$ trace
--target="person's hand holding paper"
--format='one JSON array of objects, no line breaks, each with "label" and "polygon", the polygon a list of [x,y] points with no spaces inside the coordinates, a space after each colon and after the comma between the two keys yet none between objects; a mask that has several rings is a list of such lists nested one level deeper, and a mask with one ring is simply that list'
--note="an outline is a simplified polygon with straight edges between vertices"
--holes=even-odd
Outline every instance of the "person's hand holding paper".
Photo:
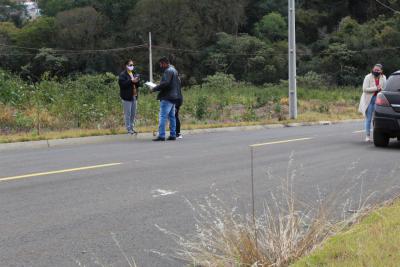
[{"label": "person's hand holding paper", "polygon": [[148,86],[151,91],[153,91],[153,89],[158,85],[154,83],[149,81],[150,82],[146,82],[145,85]]}]

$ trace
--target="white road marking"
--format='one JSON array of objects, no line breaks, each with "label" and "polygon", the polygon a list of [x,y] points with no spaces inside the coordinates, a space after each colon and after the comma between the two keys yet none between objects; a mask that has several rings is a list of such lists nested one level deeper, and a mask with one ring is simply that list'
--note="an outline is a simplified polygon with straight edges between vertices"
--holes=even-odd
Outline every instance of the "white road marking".
[{"label": "white road marking", "polygon": [[14,180],[25,179],[34,177],[45,176],[56,174],[68,173],[88,170],[101,168],[110,167],[111,167],[123,164],[121,163],[109,163],[111,164],[106,164],[91,166],[76,168],[68,169],[53,171],[37,173],[35,173],[23,175],[8,177],[0,178],[0,182],[2,182]]},{"label": "white road marking", "polygon": [[176,191],[172,191],[160,189],[155,190],[151,191],[152,196],[155,198],[167,196],[177,194],[175,193],[179,193]]},{"label": "white road marking", "polygon": [[277,141],[265,143],[251,145],[249,146],[254,148],[257,147],[267,146],[269,145],[282,144],[294,142],[297,142],[311,140],[314,138],[301,138],[299,139],[295,139],[287,140]]}]

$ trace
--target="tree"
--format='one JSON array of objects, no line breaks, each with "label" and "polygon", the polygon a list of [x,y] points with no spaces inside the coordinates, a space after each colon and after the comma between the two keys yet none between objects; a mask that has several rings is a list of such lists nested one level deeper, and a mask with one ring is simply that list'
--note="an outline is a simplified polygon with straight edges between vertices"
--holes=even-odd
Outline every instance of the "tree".
[{"label": "tree", "polygon": [[93,1],[93,5],[96,10],[100,13],[108,18],[112,25],[113,25],[114,29],[118,27],[122,29],[124,28],[130,16],[133,14],[132,11],[135,7],[138,0],[97,0]]},{"label": "tree", "polygon": [[285,20],[281,14],[274,12],[271,13],[263,17],[255,26],[254,32],[257,37],[275,42],[278,41],[283,40],[287,38],[287,32],[288,26]]},{"label": "tree", "polygon": [[287,17],[287,8],[288,4],[287,1],[277,0],[249,0],[246,9],[245,13],[247,18],[246,23],[243,28],[243,32],[250,32],[254,29],[254,25],[261,20],[264,15],[273,12],[275,12]]},{"label": "tree", "polygon": [[0,0],[0,22],[4,22],[9,21],[13,22],[16,26],[21,27],[23,24],[25,19],[24,18],[26,15],[26,10],[23,4],[17,3],[15,1],[5,0]]},{"label": "tree", "polygon": [[128,23],[128,33],[140,33],[144,41],[147,40],[147,33],[151,31],[154,35],[154,42],[160,44],[168,45],[172,47],[191,48],[196,47],[197,42],[199,37],[194,30],[200,28],[201,26],[198,16],[192,13],[192,10],[190,6],[190,0],[142,0],[138,2],[134,12],[138,16],[132,16]]},{"label": "tree", "polygon": [[55,16],[60,12],[79,7],[87,6],[91,4],[92,4],[93,0],[39,0],[39,7],[44,15],[51,16]]},{"label": "tree", "polygon": [[[144,43],[148,42],[148,32],[153,32],[153,44],[164,47],[165,48],[155,48],[153,52],[155,58],[163,56],[169,56],[176,65],[181,73],[189,79],[193,72],[193,66],[198,55],[189,53],[182,53],[168,49],[197,50],[201,45],[203,36],[198,33],[202,27],[199,17],[191,8],[191,0],[140,0],[132,13],[136,15],[130,17],[124,34],[129,37],[130,43]],[[147,54],[141,54],[139,51],[135,53],[135,58],[147,62]]]},{"label": "tree", "polygon": [[269,45],[254,36],[244,35],[238,37],[224,33],[217,34],[218,39],[215,45],[210,48],[210,52],[203,64],[214,72],[222,72],[232,74],[239,80],[244,80],[258,84],[262,84],[268,82],[276,82],[284,78],[287,72],[283,70],[287,66],[286,59],[286,55],[282,50],[287,50],[287,45],[283,46],[278,42],[273,46]]},{"label": "tree", "polygon": [[[175,62],[181,73],[185,76],[187,81],[193,74],[199,80],[203,79],[204,75],[199,64],[206,53],[205,48],[213,43],[218,32],[225,32],[234,34],[238,34],[239,26],[244,23],[245,19],[244,11],[245,7],[245,0],[221,0],[217,1],[211,0],[196,1],[186,0],[141,0],[137,4],[131,17],[128,22],[127,33],[131,38],[131,42],[147,42],[148,32],[152,31],[154,44],[168,48],[166,49],[154,48],[154,56],[169,55]],[[202,53],[187,51],[189,50],[202,50]],[[169,49],[178,49],[178,51],[168,50]]]},{"label": "tree", "polygon": [[19,30],[12,22],[0,22],[0,45],[0,60],[0,67],[8,69],[15,70],[19,69],[20,64],[19,63],[19,57],[14,54],[19,53],[16,49],[12,47],[14,40],[15,36],[18,34]]},{"label": "tree", "polygon": [[198,34],[203,37],[205,41],[215,41],[215,34],[221,32],[237,35],[240,29],[246,22],[246,16],[245,12],[246,10],[247,0],[205,0],[201,1],[191,1],[190,4],[194,13],[199,17],[202,27],[198,29]]},{"label": "tree", "polygon": [[41,79],[45,73],[51,77],[56,76],[63,75],[66,69],[66,65],[69,60],[63,56],[57,54],[53,49],[48,48],[44,48],[39,50],[38,54],[33,58],[33,60],[26,65],[21,68],[26,72],[26,74],[31,76],[31,79],[36,82]]},{"label": "tree", "polygon": [[20,29],[14,37],[16,45],[25,47],[36,48],[48,47],[52,46],[53,42],[53,38],[55,33],[55,22],[54,18],[50,17],[40,17],[33,21],[28,22],[24,27]]},{"label": "tree", "polygon": [[82,7],[60,12],[57,14],[55,22],[57,32],[55,40],[57,47],[62,49],[71,50],[68,54],[70,61],[70,67],[74,70],[78,70],[87,72],[106,71],[109,69],[103,69],[104,63],[108,58],[106,54],[94,52],[74,53],[74,50],[96,50],[104,48],[108,43],[110,37],[107,31],[108,25],[108,19],[92,7]]},{"label": "tree", "polygon": [[329,47],[323,54],[321,65],[323,71],[333,77],[335,82],[340,85],[357,85],[360,81],[360,77],[357,71],[356,65],[353,59],[356,54],[356,52],[349,49],[345,44],[337,43],[332,43]]},{"label": "tree", "polygon": [[56,16],[55,25],[57,30],[56,41],[58,47],[75,50],[89,49],[93,49],[100,44],[102,39],[107,36],[107,32],[104,31],[108,22],[104,16],[92,7],[83,7],[61,12]]},{"label": "tree", "polygon": [[135,29],[144,32],[150,31],[154,32],[156,42],[170,44],[177,48],[177,44],[183,44],[190,47],[199,47],[207,45],[214,40],[216,32],[224,32],[232,34],[238,34],[240,25],[244,24],[245,20],[245,0],[221,0],[217,1],[213,0],[194,1],[186,0],[140,0],[137,5],[134,12],[138,16],[132,16],[128,25],[130,29]]}]

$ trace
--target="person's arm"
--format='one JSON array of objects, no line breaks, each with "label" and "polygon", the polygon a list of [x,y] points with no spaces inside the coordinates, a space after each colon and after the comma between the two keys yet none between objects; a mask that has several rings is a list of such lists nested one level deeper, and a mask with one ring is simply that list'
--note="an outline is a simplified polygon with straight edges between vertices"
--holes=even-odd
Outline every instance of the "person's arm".
[{"label": "person's arm", "polygon": [[378,89],[376,85],[374,83],[374,86],[370,87],[370,77],[371,76],[367,75],[364,80],[363,87],[363,92],[368,93],[374,93],[379,90]]},{"label": "person's arm", "polygon": [[138,88],[140,87],[140,79],[136,80],[138,81],[132,81],[132,80],[130,81],[134,83],[133,84]]},{"label": "person's arm", "polygon": [[385,75],[383,75],[382,80],[382,90],[385,90],[386,88],[387,83],[387,79]]},{"label": "person's arm", "polygon": [[131,77],[130,79],[129,75],[120,74],[119,76],[119,80],[118,81],[120,86],[125,87],[129,86],[132,82]]},{"label": "person's arm", "polygon": [[173,72],[168,70],[164,72],[163,76],[159,85],[153,88],[153,91],[161,91],[166,89],[169,88],[170,85],[172,81],[173,77]]}]

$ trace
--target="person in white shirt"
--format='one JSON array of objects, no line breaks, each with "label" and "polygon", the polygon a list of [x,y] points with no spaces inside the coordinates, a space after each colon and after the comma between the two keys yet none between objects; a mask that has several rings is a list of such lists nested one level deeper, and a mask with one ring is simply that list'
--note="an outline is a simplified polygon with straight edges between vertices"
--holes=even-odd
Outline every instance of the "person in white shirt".
[{"label": "person in white shirt", "polygon": [[364,80],[363,87],[363,93],[360,100],[359,110],[365,118],[365,122],[366,142],[371,142],[371,125],[375,108],[375,103],[377,95],[379,92],[385,89],[387,80],[385,75],[383,73],[383,66],[380,64],[376,64],[373,68],[371,73],[367,75]]}]

